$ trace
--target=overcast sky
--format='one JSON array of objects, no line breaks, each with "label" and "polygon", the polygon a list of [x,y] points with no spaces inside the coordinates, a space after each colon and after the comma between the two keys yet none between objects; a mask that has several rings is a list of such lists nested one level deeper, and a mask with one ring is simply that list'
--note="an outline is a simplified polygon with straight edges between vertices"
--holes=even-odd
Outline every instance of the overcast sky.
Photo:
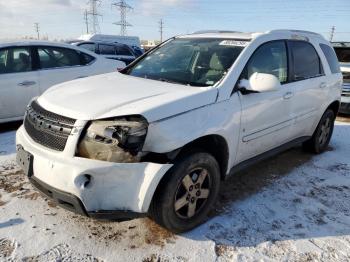
[{"label": "overcast sky", "polygon": [[[175,35],[206,29],[220,29],[242,31],[264,31],[279,28],[290,28],[310,30],[324,34],[328,39],[331,26],[336,26],[335,40],[350,40],[350,0],[127,0],[127,3],[134,7],[134,10],[127,13],[128,22],[134,26],[128,29],[128,35],[138,35],[143,39],[159,39],[158,21],[163,17],[165,38]],[[83,21],[83,13],[87,5],[88,0],[0,0],[0,39],[7,39],[25,36],[35,36],[34,22],[40,23],[40,30],[43,35],[47,34],[51,39],[58,38],[76,38],[86,30]],[[120,33],[120,28],[111,23],[120,20],[118,10],[111,7],[112,0],[101,0],[100,13],[104,15],[100,20],[101,31],[105,34],[116,34]]]}]

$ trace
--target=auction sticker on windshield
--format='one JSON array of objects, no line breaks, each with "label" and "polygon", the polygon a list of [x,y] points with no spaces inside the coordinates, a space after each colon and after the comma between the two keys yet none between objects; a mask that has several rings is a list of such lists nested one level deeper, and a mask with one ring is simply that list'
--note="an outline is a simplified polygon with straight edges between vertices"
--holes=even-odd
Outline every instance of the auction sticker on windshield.
[{"label": "auction sticker on windshield", "polygon": [[218,45],[231,46],[239,46],[243,47],[247,46],[249,42],[247,41],[230,40],[229,40],[224,40]]}]

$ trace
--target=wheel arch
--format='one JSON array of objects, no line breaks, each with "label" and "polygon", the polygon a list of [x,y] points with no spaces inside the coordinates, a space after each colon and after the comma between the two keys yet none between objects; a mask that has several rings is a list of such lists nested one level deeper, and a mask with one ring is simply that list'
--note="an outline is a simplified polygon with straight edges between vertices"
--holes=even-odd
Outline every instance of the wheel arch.
[{"label": "wheel arch", "polygon": [[225,138],[220,135],[212,135],[207,135],[196,139],[187,144],[181,148],[177,156],[177,157],[185,155],[190,153],[196,150],[201,150],[206,152],[210,154],[215,158],[219,165],[221,177],[222,181],[225,177],[228,169],[229,149],[228,144]]},{"label": "wheel arch", "polygon": [[334,101],[327,107],[326,112],[329,108],[330,109],[334,112],[335,116],[337,115],[340,108],[340,101],[336,100],[337,101]]}]

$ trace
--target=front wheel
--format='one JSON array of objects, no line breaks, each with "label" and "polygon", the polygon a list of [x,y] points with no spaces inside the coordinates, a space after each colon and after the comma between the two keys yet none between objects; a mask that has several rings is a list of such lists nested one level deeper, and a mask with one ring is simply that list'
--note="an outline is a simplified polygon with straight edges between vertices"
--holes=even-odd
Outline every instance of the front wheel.
[{"label": "front wheel", "polygon": [[211,209],[218,195],[220,183],[220,171],[218,163],[212,155],[204,152],[200,152],[191,154],[178,160],[169,171],[166,178],[160,183],[150,208],[150,216],[160,225],[175,233],[179,233],[187,231],[199,225],[205,221],[208,213]]},{"label": "front wheel", "polygon": [[334,127],[335,117],[334,111],[328,109],[323,115],[313,135],[310,140],[304,142],[303,147],[308,151],[319,154],[325,151],[330,141],[333,131]]}]

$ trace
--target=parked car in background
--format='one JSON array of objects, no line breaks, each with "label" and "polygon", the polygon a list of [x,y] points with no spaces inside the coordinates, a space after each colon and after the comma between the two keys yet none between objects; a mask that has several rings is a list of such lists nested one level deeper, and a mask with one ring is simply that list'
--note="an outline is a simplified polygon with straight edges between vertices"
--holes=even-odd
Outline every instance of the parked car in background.
[{"label": "parked car in background", "polygon": [[40,190],[69,210],[96,218],[122,219],[149,216],[162,226],[174,232],[182,232],[192,229],[205,221],[218,196],[221,181],[247,166],[301,143],[305,149],[315,153],[321,153],[327,150],[340,104],[342,77],[336,55],[329,42],[319,34],[295,30],[275,30],[264,33],[204,32],[175,37],[165,42],[149,52],[136,62],[117,73],[73,81],[52,88],[30,103],[23,126],[16,132],[17,161],[33,184]]},{"label": "parked car in background", "polygon": [[23,42],[0,43],[0,123],[18,120],[22,119],[29,101],[34,97],[40,95],[51,86],[74,79],[80,78],[117,71],[125,66],[125,63],[106,59],[86,50],[71,45],[40,41]]},{"label": "parked car in background", "polygon": [[84,42],[80,42],[73,44],[75,45],[82,48],[86,49],[104,57],[110,59],[122,61],[128,65],[133,61],[139,56],[135,54],[133,49],[127,45],[118,43],[99,42],[87,41],[82,41]]},{"label": "parked car in background", "polygon": [[144,51],[141,47],[135,46],[131,46],[131,47],[133,50],[135,55],[138,57],[142,55],[143,55]]},{"label": "parked car in background", "polygon": [[341,102],[340,113],[343,113],[350,114],[350,42],[335,42],[334,41],[333,46],[337,55],[340,65],[341,71],[343,75],[343,89],[342,93]]}]

